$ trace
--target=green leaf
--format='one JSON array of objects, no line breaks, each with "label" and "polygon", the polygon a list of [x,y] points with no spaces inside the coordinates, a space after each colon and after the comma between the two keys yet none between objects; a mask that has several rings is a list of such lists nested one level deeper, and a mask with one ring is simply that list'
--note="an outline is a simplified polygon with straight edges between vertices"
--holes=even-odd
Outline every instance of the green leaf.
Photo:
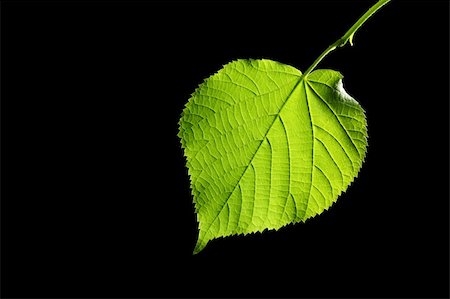
[{"label": "green leaf", "polygon": [[238,60],[229,63],[199,86],[187,103],[180,121],[179,133],[186,158],[199,226],[199,236],[194,253],[200,252],[210,240],[220,237],[258,232],[268,229],[278,229],[288,224],[303,221],[321,213],[332,205],[358,174],[365,156],[367,144],[366,121],[363,108],[344,91],[341,74],[331,70],[316,70],[305,76],[296,68],[270,60]]},{"label": "green leaf", "polygon": [[216,74],[207,79],[194,93],[184,109],[180,122],[179,134],[187,161],[191,183],[191,187],[199,223],[199,235],[194,254],[200,252],[211,239],[236,234],[244,234],[279,228],[288,224],[302,221],[321,213],[330,207],[358,174],[365,156],[367,144],[366,120],[362,107],[343,90],[342,75],[332,70],[313,70],[331,52],[347,43],[353,44],[354,34],[369,18],[391,0],[379,0],[340,38],[323,51],[303,75],[293,67],[269,60],[240,60],[229,63]]}]

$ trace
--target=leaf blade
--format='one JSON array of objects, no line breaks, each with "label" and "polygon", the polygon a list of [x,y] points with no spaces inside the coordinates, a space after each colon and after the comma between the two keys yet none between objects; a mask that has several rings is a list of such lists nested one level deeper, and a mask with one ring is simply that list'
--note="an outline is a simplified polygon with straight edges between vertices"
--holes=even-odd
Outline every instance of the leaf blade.
[{"label": "leaf blade", "polygon": [[[302,77],[301,72],[292,67],[269,60],[237,60],[226,65],[216,74],[207,79],[193,94],[182,114],[179,134],[187,161],[199,226],[199,237],[194,253],[201,251],[211,239],[236,234],[260,232],[266,229],[277,229],[290,223],[301,221],[320,213],[334,202],[339,194],[346,189],[355,173],[354,160],[362,157],[356,146],[357,157],[348,155],[346,149],[356,136],[363,141],[368,134],[355,124],[362,124],[365,130],[365,119],[363,109],[344,92],[341,83],[342,76],[337,72],[326,70],[313,71],[307,78]],[[316,122],[315,117],[319,120],[326,114],[335,118],[335,126],[330,127],[326,121]],[[334,172],[324,161],[324,154],[328,154],[335,166]],[[341,146],[341,153],[336,150],[336,142],[345,142],[346,148]],[[343,121],[332,109],[337,109],[347,118]],[[318,156],[315,163],[315,148],[321,148]],[[338,122],[344,131],[335,130]],[[323,137],[316,140],[315,130]],[[359,148],[364,154],[366,142]],[[347,165],[350,161],[352,168],[350,172]],[[350,135],[345,126],[354,132]],[[339,186],[337,172],[341,176]],[[347,115],[351,108],[354,114]],[[328,147],[332,148],[333,155],[329,152]],[[349,159],[346,163],[343,154]]]}]

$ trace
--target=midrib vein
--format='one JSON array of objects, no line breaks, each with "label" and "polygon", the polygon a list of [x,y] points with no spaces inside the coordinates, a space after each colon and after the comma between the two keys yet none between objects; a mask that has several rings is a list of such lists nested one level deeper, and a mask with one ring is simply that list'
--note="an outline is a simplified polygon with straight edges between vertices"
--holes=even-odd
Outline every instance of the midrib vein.
[{"label": "midrib vein", "polygon": [[250,161],[244,170],[230,194],[226,199],[221,207],[219,211],[208,227],[204,232],[205,237],[211,227],[217,219],[223,210],[226,205],[228,201],[234,193],[237,187],[249,168],[267,137],[272,128],[276,121],[280,116],[280,115],[284,108],[291,98],[293,94],[301,84],[304,80],[304,76],[302,74],[298,81],[289,94],[286,100],[281,107],[279,111],[271,124],[266,133],[263,137],[255,152],[252,157]]}]

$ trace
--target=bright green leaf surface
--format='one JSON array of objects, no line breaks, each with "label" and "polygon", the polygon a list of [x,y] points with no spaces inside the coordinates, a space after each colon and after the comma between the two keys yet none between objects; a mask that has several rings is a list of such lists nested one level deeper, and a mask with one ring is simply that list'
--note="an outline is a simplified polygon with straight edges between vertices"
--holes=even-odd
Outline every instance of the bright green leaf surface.
[{"label": "bright green leaf surface", "polygon": [[217,237],[258,232],[268,229],[277,229],[291,223],[302,221],[321,213],[330,207],[355,178],[363,162],[367,144],[366,120],[363,109],[343,88],[341,74],[331,70],[316,70],[304,77],[296,68],[269,60],[237,60],[226,65],[220,71],[209,78],[196,90],[188,102],[181,117],[179,134],[187,161],[196,211],[199,224],[199,236],[194,253],[201,251],[209,241]]}]

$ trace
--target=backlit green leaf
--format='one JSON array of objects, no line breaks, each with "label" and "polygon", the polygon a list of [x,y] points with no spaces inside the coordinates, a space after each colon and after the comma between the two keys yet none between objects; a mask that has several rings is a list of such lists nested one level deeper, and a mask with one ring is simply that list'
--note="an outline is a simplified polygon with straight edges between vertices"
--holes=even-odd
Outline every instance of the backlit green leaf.
[{"label": "backlit green leaf", "polygon": [[366,121],[363,109],[343,88],[342,75],[333,70],[316,70],[304,77],[296,68],[270,60],[239,60],[229,63],[199,86],[187,103],[180,121],[179,134],[187,161],[195,207],[199,224],[199,236],[194,253],[201,251],[211,239],[225,236],[258,232],[268,229],[277,229],[291,223],[302,221],[319,214],[332,205],[358,174],[365,156],[367,143]]}]

